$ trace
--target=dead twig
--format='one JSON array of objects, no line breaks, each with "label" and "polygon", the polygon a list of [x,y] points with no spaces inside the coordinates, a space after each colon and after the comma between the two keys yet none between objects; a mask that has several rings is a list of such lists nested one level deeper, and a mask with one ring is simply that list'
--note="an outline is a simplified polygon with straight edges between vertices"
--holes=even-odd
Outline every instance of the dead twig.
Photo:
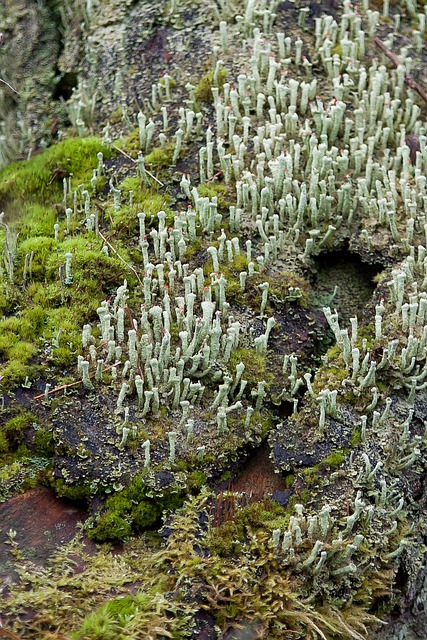
[{"label": "dead twig", "polygon": [[125,260],[124,259],[111,244],[103,234],[99,231],[99,235],[102,239],[115,254],[134,274],[136,277],[142,288],[143,284],[137,272],[134,267]]},{"label": "dead twig", "polygon": [[14,89],[8,82],[1,78],[0,77],[0,82],[4,84],[9,88],[15,93],[18,95],[19,95],[17,90]]},{"label": "dead twig", "polygon": [[406,70],[404,66],[401,62],[384,44],[377,36],[375,39],[375,43],[378,47],[393,63],[396,67],[400,66],[404,68],[405,72],[405,83],[411,88],[417,92],[423,100],[427,103],[427,95],[420,85],[417,84]]},{"label": "dead twig", "polygon": [[[135,165],[137,161],[132,158],[131,156],[115,145],[112,145],[114,149],[118,151],[123,155],[129,159],[130,159]],[[162,187],[164,187],[164,184],[145,168],[145,172],[153,179]]]},{"label": "dead twig", "polygon": [[[57,392],[65,389],[66,390],[75,386],[82,384],[82,380],[79,380],[72,383],[65,384],[50,390],[49,390],[47,394],[43,393],[34,397],[33,400],[38,400],[52,394],[57,393]],[[121,363],[118,361],[113,364],[108,366],[101,371],[104,373],[112,369],[112,367],[119,365]],[[89,374],[89,379],[93,379],[96,373],[95,371]]]}]

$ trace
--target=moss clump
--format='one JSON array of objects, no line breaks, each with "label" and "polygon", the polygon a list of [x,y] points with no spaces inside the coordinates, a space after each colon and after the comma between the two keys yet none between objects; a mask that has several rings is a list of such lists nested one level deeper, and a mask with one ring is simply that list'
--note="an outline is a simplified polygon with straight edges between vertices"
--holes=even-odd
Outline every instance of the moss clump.
[{"label": "moss clump", "polygon": [[[174,510],[182,506],[184,498],[184,490],[171,487],[164,491],[161,495],[153,496],[146,486],[143,477],[136,477],[127,488],[108,498],[105,507],[106,511],[100,516],[94,527],[88,530],[88,536],[95,541],[102,542],[109,540],[123,540],[133,532],[139,532],[152,527],[159,522],[162,512],[166,510]],[[113,528],[113,523],[117,519],[121,524],[117,529]],[[110,533],[113,537],[109,538]],[[127,524],[126,528],[123,523]]]},{"label": "moss clump", "polygon": [[217,84],[214,83],[214,71],[210,71],[203,76],[195,87],[194,92],[195,97],[197,101],[206,102],[212,102],[213,100],[212,92],[211,90],[213,86],[217,86],[220,92],[222,91],[226,78],[227,73],[224,68],[220,68],[217,74]]},{"label": "moss clump", "polygon": [[[270,413],[254,412],[251,418],[251,427],[256,435],[259,436],[263,442],[273,427],[274,423]],[[267,376],[268,379],[268,373]]]},{"label": "moss clump", "polygon": [[139,614],[153,610],[153,602],[151,597],[144,593],[138,593],[134,596],[127,596],[112,599],[101,606],[98,610],[93,612],[86,617],[79,630],[72,636],[74,640],[117,640],[126,636],[121,634],[127,634],[126,629],[128,624]]},{"label": "moss clump", "polygon": [[[208,544],[211,551],[218,555],[223,557],[233,555],[238,553],[247,536],[261,529],[266,528],[272,530],[271,523],[286,516],[286,510],[276,503],[269,500],[254,503],[240,508],[236,497],[232,493],[229,498],[225,498],[232,506],[230,510],[220,511],[216,517],[218,526],[213,528],[209,536]],[[226,514],[234,512],[234,517],[231,518]]]},{"label": "moss clump", "polygon": [[171,165],[175,147],[174,143],[171,143],[162,147],[157,148],[152,151],[144,158],[145,164],[153,168],[158,168],[167,167]]},{"label": "moss clump", "polygon": [[37,367],[28,365],[30,360],[34,357],[37,351],[37,346],[27,340],[36,340],[42,332],[43,328],[45,315],[42,309],[36,307],[25,312],[21,318],[15,317],[10,317],[0,321],[0,355],[4,358],[5,362],[0,368],[0,376],[2,376],[2,386],[6,389],[12,388],[17,385],[25,381],[26,377],[33,378],[37,372]]},{"label": "moss clump", "polygon": [[228,210],[229,206],[233,204],[233,201],[231,197],[230,188],[225,185],[221,184],[211,183],[204,183],[198,186],[198,191],[199,197],[208,197],[211,201],[213,197],[217,197],[218,210]]},{"label": "moss clump", "polygon": [[312,467],[304,470],[303,474],[308,485],[313,485],[321,481],[327,471],[339,469],[343,463],[348,452],[348,449],[338,449]]},{"label": "moss clump", "polygon": [[49,458],[53,456],[55,447],[54,444],[54,440],[52,432],[42,429],[36,432],[33,444],[35,454],[41,457]]},{"label": "moss clump", "polygon": [[198,493],[203,485],[206,484],[207,478],[203,472],[199,471],[194,471],[189,475],[188,480],[188,488],[190,492],[194,494]]},{"label": "moss clump", "polygon": [[349,444],[350,444],[350,447],[355,447],[361,443],[362,439],[362,433],[360,428],[355,428],[352,433]]},{"label": "moss clump", "polygon": [[6,366],[0,368],[0,376],[2,376],[2,386],[4,390],[10,390],[23,383],[27,380],[33,380],[37,377],[39,369],[36,365],[31,366],[24,364],[19,360],[11,359]]},{"label": "moss clump", "polygon": [[293,474],[289,474],[285,476],[284,481],[285,487],[287,488],[291,487],[295,480],[295,475]]},{"label": "moss clump", "polygon": [[0,431],[0,454],[7,453],[9,450],[9,443],[8,439],[3,431]]},{"label": "moss clump", "polygon": [[33,281],[44,281],[46,274],[46,266],[49,259],[55,246],[55,242],[53,237],[41,236],[31,236],[26,239],[21,241],[18,248],[18,255],[21,265],[24,264],[25,256],[32,254],[31,279]]},{"label": "moss clump", "polygon": [[39,422],[38,421],[37,417],[29,411],[25,411],[5,422],[1,429],[0,433],[4,436],[10,446],[14,446],[20,444],[23,440],[25,431]]},{"label": "moss clump", "polygon": [[43,332],[47,315],[45,310],[40,306],[36,305],[23,313],[19,328],[19,335],[25,340],[34,340],[41,336]]},{"label": "moss clump", "polygon": [[[162,210],[166,212],[166,223],[168,226],[173,225],[174,215],[169,206],[170,197],[166,194],[157,191],[154,187],[150,188],[142,185],[139,178],[131,177],[123,179],[118,188],[122,191],[121,198],[123,203],[119,211],[115,211],[112,205],[108,207],[108,213],[110,217],[110,226],[128,239],[130,235],[137,235],[139,230],[139,226],[137,214],[140,210],[146,214],[146,226],[150,226],[152,220],[156,220],[157,213]],[[133,202],[132,207],[128,204],[131,190]]]},{"label": "moss clump", "polygon": [[234,373],[237,365],[241,362],[246,366],[242,377],[248,382],[249,387],[256,387],[259,381],[266,380],[267,382],[271,375],[267,373],[267,365],[266,358],[260,354],[254,349],[241,347],[232,352],[228,365],[229,371]]},{"label": "moss clump", "polygon": [[[23,237],[28,238],[46,238],[53,235],[54,224],[57,222],[58,214],[54,207],[36,203],[38,204],[28,204],[26,208],[26,214],[22,220],[22,224],[20,232]],[[21,245],[19,249],[25,255],[24,250]],[[53,238],[49,238],[52,242],[53,242]]]},{"label": "moss clump", "polygon": [[45,206],[50,203],[54,203],[62,194],[62,179],[72,174],[74,187],[82,183],[89,183],[92,176],[92,171],[97,165],[97,153],[102,152],[105,158],[110,157],[111,153],[98,138],[70,138],[59,142],[42,153],[27,161],[13,163],[0,171],[0,200],[1,204],[5,199],[21,202],[34,198]]},{"label": "moss clump", "polygon": [[14,343],[8,351],[8,355],[12,360],[16,360],[24,364],[28,362],[36,353],[36,347],[32,344],[27,342],[21,341]]},{"label": "moss clump", "polygon": [[89,538],[101,543],[104,542],[119,542],[124,540],[130,536],[132,529],[130,523],[120,516],[113,512],[109,512],[101,516],[97,522],[96,526],[92,529],[88,529],[87,534]]},{"label": "moss clump", "polygon": [[86,501],[90,497],[91,493],[91,489],[89,485],[85,484],[68,484],[64,479],[58,478],[60,479],[51,479],[50,483],[53,488],[58,496],[67,498],[71,500],[82,501]]},{"label": "moss clump", "polygon": [[310,287],[308,282],[301,276],[291,271],[286,270],[269,277],[269,301],[271,306],[277,308],[288,302],[296,302],[300,307],[305,309],[309,306],[310,298]]},{"label": "moss clump", "polygon": [[345,456],[347,452],[343,450],[337,450],[321,461],[320,465],[324,468],[338,469],[342,464],[344,462]]}]

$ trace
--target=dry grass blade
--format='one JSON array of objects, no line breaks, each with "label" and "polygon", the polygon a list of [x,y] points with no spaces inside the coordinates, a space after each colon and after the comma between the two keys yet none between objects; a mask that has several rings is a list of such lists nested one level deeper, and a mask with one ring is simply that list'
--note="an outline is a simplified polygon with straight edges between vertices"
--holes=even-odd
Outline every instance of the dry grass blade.
[{"label": "dry grass blade", "polygon": [[20,640],[20,638],[13,633],[1,627],[0,628],[0,636],[3,637],[10,638],[13,640]]}]

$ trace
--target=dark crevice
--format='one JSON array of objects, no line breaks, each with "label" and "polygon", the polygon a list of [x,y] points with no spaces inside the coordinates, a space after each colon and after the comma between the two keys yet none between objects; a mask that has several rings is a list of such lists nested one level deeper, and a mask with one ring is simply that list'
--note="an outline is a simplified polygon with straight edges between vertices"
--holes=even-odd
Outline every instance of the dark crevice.
[{"label": "dark crevice", "polygon": [[51,21],[51,25],[55,32],[55,37],[58,48],[56,63],[54,70],[55,85],[53,90],[52,97],[54,101],[63,100],[68,101],[72,95],[73,89],[77,87],[77,79],[78,77],[76,72],[68,72],[62,73],[58,65],[60,59],[65,47],[64,35],[66,28],[63,22],[63,18],[64,14],[61,10],[61,2],[57,0],[45,0],[45,4]]},{"label": "dark crevice", "polygon": [[319,307],[328,306],[332,308],[336,308],[339,313],[340,321],[343,325],[348,325],[350,317],[362,317],[364,307],[371,301],[376,286],[374,279],[383,268],[382,266],[364,263],[358,255],[352,253],[347,249],[336,251],[319,255],[315,260],[313,282],[313,304]]},{"label": "dark crevice", "polygon": [[[61,76],[55,75],[58,79],[52,96],[54,100],[60,100],[62,99],[66,101],[70,99],[72,95],[75,88],[77,88],[78,82],[78,77],[77,73],[73,72],[67,72]],[[59,73],[58,69],[56,69],[56,73]]]}]

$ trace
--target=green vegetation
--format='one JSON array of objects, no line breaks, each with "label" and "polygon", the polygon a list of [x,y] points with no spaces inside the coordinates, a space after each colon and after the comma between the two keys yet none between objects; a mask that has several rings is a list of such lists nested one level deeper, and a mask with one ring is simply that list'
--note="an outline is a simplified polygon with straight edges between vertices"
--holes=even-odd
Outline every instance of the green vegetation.
[{"label": "green vegetation", "polygon": [[5,452],[11,447],[16,447],[23,442],[25,431],[38,424],[38,418],[29,411],[22,411],[22,412],[6,421],[0,428],[0,446],[3,452]]},{"label": "green vegetation", "polygon": [[235,514],[230,517],[219,512],[217,515],[217,520],[218,526],[212,529],[209,539],[209,547],[211,551],[220,556],[231,556],[238,553],[247,537],[266,527],[272,531],[271,523],[276,521],[276,519],[286,514],[285,509],[276,503],[269,500],[262,502],[255,502],[244,507],[239,507],[238,499],[234,494],[230,494],[229,498],[226,497],[222,500],[230,502],[230,507],[225,509],[223,513],[230,513]]},{"label": "green vegetation", "polygon": [[198,186],[198,191],[199,197],[207,197],[211,200],[215,197],[217,198],[218,210],[221,211],[228,212],[229,206],[233,204],[232,190],[229,186],[219,183],[213,182],[208,183],[204,183]]},{"label": "green vegetation", "polygon": [[79,184],[89,184],[92,177],[92,169],[97,166],[96,154],[101,151],[107,159],[111,154],[98,138],[69,138],[54,145],[42,153],[35,156],[30,160],[13,163],[0,171],[0,202],[3,206],[7,197],[9,208],[12,200],[16,201],[16,211],[19,212],[18,203],[24,203],[33,198],[32,207],[35,201],[46,204],[56,202],[62,196],[62,178],[72,175],[72,183],[75,189]]},{"label": "green vegetation", "polygon": [[41,457],[50,458],[53,456],[55,448],[54,441],[53,433],[44,429],[40,429],[36,431],[33,444],[34,452],[37,456]]},{"label": "green vegetation", "polygon": [[[104,511],[96,521],[95,525],[87,530],[88,537],[98,542],[115,541],[123,541],[133,532],[139,532],[152,527],[159,522],[162,512],[166,510],[174,510],[182,505],[184,498],[183,489],[170,487],[161,494],[155,496],[145,485],[143,477],[137,477],[123,490],[109,497],[106,502]],[[196,482],[200,481],[200,477],[195,477]]]},{"label": "green vegetation", "polygon": [[90,497],[91,493],[91,488],[86,484],[69,484],[61,478],[53,478],[51,477],[49,481],[51,486],[52,486],[58,496],[67,498],[71,500],[81,501],[85,501]]},{"label": "green vegetation", "polygon": [[242,377],[247,380],[249,386],[255,389],[259,381],[264,380],[268,382],[271,377],[267,370],[267,364],[265,356],[257,353],[255,349],[242,347],[237,349],[233,350],[228,365],[228,369],[232,372],[234,372],[237,365],[241,362],[246,366]]},{"label": "green vegetation", "polygon": [[212,102],[213,98],[211,90],[213,86],[217,86],[220,92],[221,92],[226,79],[227,74],[226,69],[220,68],[217,75],[217,84],[214,83],[214,71],[210,71],[203,76],[196,85],[194,90],[194,94],[197,100],[203,102]]},{"label": "green vegetation", "polygon": [[151,151],[144,159],[146,164],[148,168],[154,168],[152,169],[160,168],[169,167],[171,164],[175,147],[174,143],[170,143],[164,147],[159,147]]},{"label": "green vegetation", "polygon": [[310,487],[321,481],[325,477],[325,473],[331,470],[338,470],[342,465],[348,452],[348,449],[338,449],[326,457],[317,464],[303,471],[304,478]]},{"label": "green vegetation", "polygon": [[[98,167],[97,152],[110,159],[112,154],[97,138],[67,139],[26,162],[16,163],[0,171],[0,202],[8,226],[1,224],[0,369],[3,420],[0,429],[0,501],[43,480],[60,496],[86,503],[91,514],[83,529],[94,542],[123,544],[120,557],[102,548],[93,560],[78,540],[63,548],[42,568],[21,562],[18,584],[7,589],[6,618],[17,630],[39,638],[46,632],[79,640],[111,640],[138,637],[179,639],[197,634],[196,617],[207,611],[224,636],[248,626],[262,638],[365,638],[375,599],[393,603],[390,592],[406,542],[411,545],[411,563],[422,535],[400,524],[417,508],[403,496],[421,467],[426,444],[398,410],[377,439],[384,420],[373,412],[373,395],[386,389],[384,367],[389,365],[409,406],[424,382],[425,335],[421,336],[425,308],[419,293],[426,283],[425,248],[415,247],[411,259],[387,291],[398,300],[396,315],[385,313],[382,327],[367,323],[349,336],[328,318],[339,344],[327,351],[328,365],[303,375],[313,351],[314,297],[304,274],[316,269],[314,255],[360,242],[368,263],[378,234],[391,260],[411,245],[412,234],[425,228],[415,203],[422,200],[423,180],[415,180],[401,129],[393,131],[393,118],[418,127],[418,112],[407,97],[405,111],[385,102],[380,89],[390,86],[405,101],[402,76],[387,78],[389,68],[369,69],[349,92],[355,68],[364,66],[362,18],[348,7],[339,31],[350,31],[344,60],[341,44],[311,53],[308,29],[296,47],[280,41],[270,47],[260,30],[272,32],[271,14],[250,6],[244,16],[236,16],[228,36],[238,27],[247,47],[252,30],[255,36],[250,70],[224,87],[227,73],[215,55],[216,73],[210,71],[179,94],[180,113],[171,113],[163,134],[155,84],[147,115],[154,138],[144,146],[146,176],[135,160],[141,143],[137,129],[123,142],[125,153]],[[270,435],[271,457],[290,470],[280,488],[293,488],[286,509],[267,498],[255,503],[255,493],[209,493],[206,478],[228,480],[240,457]],[[390,322],[400,339],[402,320],[414,320],[404,353],[400,340],[396,360],[378,367]],[[363,104],[365,79],[379,82],[376,109],[365,128]],[[112,114],[113,135],[138,118],[123,105]],[[355,410],[365,411],[374,446],[363,448]],[[347,445],[350,428],[332,430],[347,414],[342,401],[352,404],[351,461]],[[172,167],[175,124],[182,132],[181,163]],[[226,65],[235,71],[242,58],[230,59],[222,22],[220,38]],[[112,301],[125,278],[129,289],[109,307],[96,310],[104,300]],[[376,215],[376,193],[385,207],[374,226],[366,219]],[[141,242],[139,212],[144,212],[148,245]],[[291,57],[276,63],[269,55],[285,48]],[[375,120],[384,109],[389,141]],[[37,416],[18,408],[35,399]],[[316,68],[324,63],[326,72],[316,90]],[[427,158],[419,152],[415,169],[421,174]],[[166,229],[156,229],[160,209],[165,212]],[[324,459],[305,470],[303,451],[314,460]],[[194,204],[186,219],[173,210]],[[191,188],[214,204],[188,197]],[[11,554],[22,559],[10,531]],[[212,107],[214,85],[224,96]],[[193,110],[197,113],[197,140],[192,135]],[[219,267],[208,251],[219,246]],[[236,204],[233,242],[230,206]],[[294,463],[276,450],[294,451]],[[337,69],[350,81],[341,87]],[[313,96],[326,88],[327,101]],[[59,392],[71,380],[66,399]],[[410,211],[412,216],[405,232],[404,217]],[[267,347],[266,323],[273,336]],[[412,478],[403,471],[415,464]],[[252,476],[255,491],[262,481]],[[350,92],[355,104],[343,102]],[[172,10],[172,22],[183,18]],[[210,176],[199,186],[198,175]]]}]

